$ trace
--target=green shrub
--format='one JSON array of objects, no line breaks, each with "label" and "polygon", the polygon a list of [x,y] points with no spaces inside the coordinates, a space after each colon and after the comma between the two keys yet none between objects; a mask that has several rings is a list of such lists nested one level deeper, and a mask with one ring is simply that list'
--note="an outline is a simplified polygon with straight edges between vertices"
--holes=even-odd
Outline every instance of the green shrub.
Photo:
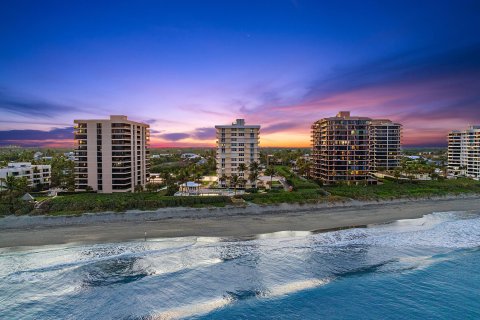
[{"label": "green shrub", "polygon": [[113,211],[120,212],[137,209],[142,210],[153,210],[166,207],[191,206],[223,206],[231,203],[231,199],[227,197],[217,196],[196,196],[186,197],[164,196],[157,193],[127,193],[99,194],[84,193],[72,195],[64,196],[59,196],[48,201],[46,210],[47,214],[63,214],[89,212]]}]

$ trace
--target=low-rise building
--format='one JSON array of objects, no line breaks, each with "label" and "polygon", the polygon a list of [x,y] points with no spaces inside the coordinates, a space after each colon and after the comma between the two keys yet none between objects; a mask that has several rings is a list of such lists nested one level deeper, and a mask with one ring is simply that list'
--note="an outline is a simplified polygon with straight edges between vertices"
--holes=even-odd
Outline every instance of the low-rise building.
[{"label": "low-rise building", "polygon": [[11,162],[5,167],[0,169],[0,188],[4,188],[6,182],[2,181],[9,176],[13,176],[17,178],[25,177],[27,179],[29,187],[45,186],[49,186],[51,181],[51,165],[33,165],[29,162]]}]

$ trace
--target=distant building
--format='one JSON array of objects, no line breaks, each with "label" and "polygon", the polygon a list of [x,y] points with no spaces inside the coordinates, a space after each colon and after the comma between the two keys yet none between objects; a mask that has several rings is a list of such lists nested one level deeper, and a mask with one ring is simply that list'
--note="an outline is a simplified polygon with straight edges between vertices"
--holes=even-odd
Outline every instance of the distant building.
[{"label": "distant building", "polygon": [[[244,119],[238,119],[230,125],[219,125],[215,126],[216,130],[216,135],[217,151],[216,155],[217,165],[217,174],[221,187],[227,187],[229,182],[220,180],[223,175],[228,179],[235,175],[246,180],[246,185],[241,187],[249,187],[253,185],[248,180],[248,167],[253,162],[259,163],[260,158],[259,151],[259,143],[260,125],[246,125]],[[243,163],[247,168],[245,172],[239,171],[239,165]]]},{"label": "distant building", "polygon": [[[7,167],[1,168],[0,171],[0,178],[4,179],[8,176],[13,176],[19,178],[25,177],[28,182],[28,186],[35,187],[41,185],[45,186],[49,186],[51,182],[51,165],[33,165],[29,162],[11,162],[13,163],[8,163]],[[0,189],[5,186],[5,183],[0,179]]]},{"label": "distant building", "polygon": [[132,192],[137,185],[145,186],[149,179],[149,138],[149,125],[128,120],[126,116],[112,115],[110,119],[90,120],[75,120],[75,185],[77,191],[87,190],[89,187],[101,193],[124,192]]},{"label": "distant building", "polygon": [[394,123],[389,120],[376,120],[366,117],[352,117],[347,110],[339,113],[334,117],[321,119],[312,125],[312,152],[311,156],[312,162],[311,175],[314,179],[319,180],[326,184],[331,184],[342,182],[353,184],[364,183],[369,185],[377,182],[370,174],[380,168],[392,169],[399,166],[401,154],[401,125]]},{"label": "distant building", "polygon": [[411,160],[419,160],[424,159],[420,156],[410,155],[411,156],[407,156],[405,157]]},{"label": "distant building", "polygon": [[480,178],[480,125],[475,126],[471,126],[467,129],[462,131],[451,131],[448,136],[448,174],[452,176],[461,175],[477,179]]},{"label": "distant building", "polygon": [[64,153],[64,156],[69,160],[74,161],[75,159],[75,153],[73,152],[68,152]]},{"label": "distant building", "polygon": [[198,155],[193,153],[184,153],[182,154],[181,155],[181,159],[185,159],[187,160],[200,158],[202,157]]}]

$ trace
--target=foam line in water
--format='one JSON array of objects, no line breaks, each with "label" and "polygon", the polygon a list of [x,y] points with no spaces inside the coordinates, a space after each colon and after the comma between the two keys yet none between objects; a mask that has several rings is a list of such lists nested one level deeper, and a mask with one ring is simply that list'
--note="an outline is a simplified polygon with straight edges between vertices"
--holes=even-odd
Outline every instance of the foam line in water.
[{"label": "foam line in water", "polygon": [[301,291],[323,286],[329,283],[331,281],[328,279],[308,279],[304,280],[301,280],[273,286],[266,291],[263,297],[276,297],[290,294]]},{"label": "foam line in water", "polygon": [[215,299],[199,302],[194,304],[182,306],[165,311],[155,315],[152,319],[159,320],[167,320],[180,319],[209,313],[217,309],[225,306],[231,303],[232,299],[229,297],[224,297],[222,298]]}]

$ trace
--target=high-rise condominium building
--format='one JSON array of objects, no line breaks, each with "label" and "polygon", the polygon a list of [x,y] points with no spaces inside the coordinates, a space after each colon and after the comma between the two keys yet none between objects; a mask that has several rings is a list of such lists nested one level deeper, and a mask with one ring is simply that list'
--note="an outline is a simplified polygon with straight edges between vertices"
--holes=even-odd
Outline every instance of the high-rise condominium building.
[{"label": "high-rise condominium building", "polygon": [[86,190],[90,188],[101,193],[124,192],[132,192],[138,184],[143,187],[148,182],[149,174],[149,125],[128,120],[126,116],[112,115],[110,119],[88,120],[75,120],[74,134],[75,146],[75,180],[76,190]]},{"label": "high-rise condominium building", "polygon": [[478,179],[480,176],[480,125],[475,126],[470,126],[467,130],[461,131],[450,131],[448,138],[448,173],[451,175],[462,175]]},{"label": "high-rise condominium building", "polygon": [[[252,162],[259,162],[259,141],[260,125],[246,125],[244,119],[238,119],[230,125],[221,125],[215,126],[216,130],[216,137],[217,151],[216,155],[217,165],[217,174],[219,178],[219,184],[223,187],[228,186],[229,180],[223,182],[220,178],[223,176],[229,178],[234,175],[247,180],[246,187],[252,186],[253,182],[248,181],[249,171],[249,167]],[[240,170],[239,167],[242,163],[248,168],[244,171]]]},{"label": "high-rise condominium building", "polygon": [[369,133],[370,149],[371,169],[372,171],[385,170],[390,170],[400,166],[401,154],[401,124],[392,122],[392,121],[385,119],[374,119],[369,122]]},{"label": "high-rise condominium building", "polygon": [[344,111],[339,113],[334,117],[321,119],[312,125],[312,163],[311,175],[314,179],[319,180],[326,184],[332,184],[340,182],[353,183],[376,183],[375,179],[370,174],[378,168],[392,169],[399,165],[401,148],[401,125],[393,123],[389,120],[375,120],[365,117],[351,117],[350,112]]}]

